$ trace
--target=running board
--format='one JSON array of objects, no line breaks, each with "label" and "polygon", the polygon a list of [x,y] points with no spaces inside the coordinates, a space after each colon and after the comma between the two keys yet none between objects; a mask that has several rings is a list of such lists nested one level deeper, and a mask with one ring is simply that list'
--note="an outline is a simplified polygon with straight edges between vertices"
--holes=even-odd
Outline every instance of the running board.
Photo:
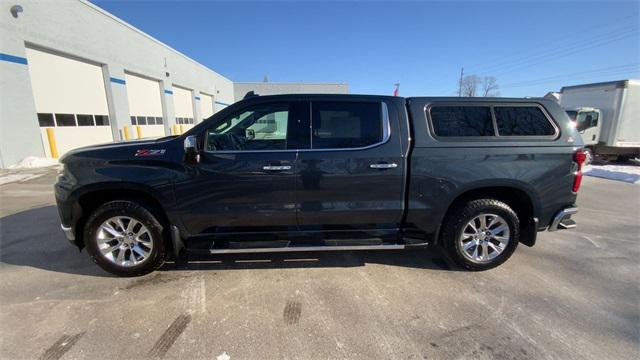
[{"label": "running board", "polygon": [[356,245],[348,246],[349,245],[342,246],[297,246],[281,247],[259,248],[229,249],[209,249],[210,254],[219,254],[242,253],[256,253],[279,252],[296,252],[319,251],[337,251],[360,250],[396,250],[405,249],[405,245],[389,244],[391,245]]}]

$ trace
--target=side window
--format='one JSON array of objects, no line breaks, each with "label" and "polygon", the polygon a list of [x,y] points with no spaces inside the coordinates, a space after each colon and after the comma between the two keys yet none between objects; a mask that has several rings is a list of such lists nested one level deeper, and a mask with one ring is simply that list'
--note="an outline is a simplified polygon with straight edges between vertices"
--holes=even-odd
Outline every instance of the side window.
[{"label": "side window", "polygon": [[383,141],[383,128],[380,103],[360,102],[312,102],[312,135],[311,148],[317,149],[354,148],[363,147],[375,144]]},{"label": "side window", "polygon": [[598,112],[592,111],[586,112],[581,112],[577,115],[576,126],[578,131],[583,131],[589,128],[597,126],[598,122]]},{"label": "side window", "polygon": [[556,131],[552,124],[539,107],[533,106],[520,106],[516,107],[502,106],[496,106],[494,109],[499,136],[547,136],[554,135]]},{"label": "side window", "polygon": [[495,136],[490,107],[486,106],[432,106],[429,111],[434,133],[439,137],[459,137],[482,136]]},{"label": "side window", "polygon": [[207,151],[285,150],[287,146],[287,126],[290,112],[288,104],[270,104],[266,105],[257,105],[213,125],[206,133],[206,142],[205,147]]}]

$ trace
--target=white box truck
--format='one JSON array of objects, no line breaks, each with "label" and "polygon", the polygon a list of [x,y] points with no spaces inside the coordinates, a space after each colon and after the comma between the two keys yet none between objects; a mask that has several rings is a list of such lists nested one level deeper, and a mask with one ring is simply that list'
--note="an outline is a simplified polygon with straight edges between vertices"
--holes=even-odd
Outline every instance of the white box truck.
[{"label": "white box truck", "polygon": [[591,158],[595,156],[606,159],[624,161],[634,157],[640,157],[640,80],[624,80],[563,87],[560,93],[560,104],[575,122]]}]

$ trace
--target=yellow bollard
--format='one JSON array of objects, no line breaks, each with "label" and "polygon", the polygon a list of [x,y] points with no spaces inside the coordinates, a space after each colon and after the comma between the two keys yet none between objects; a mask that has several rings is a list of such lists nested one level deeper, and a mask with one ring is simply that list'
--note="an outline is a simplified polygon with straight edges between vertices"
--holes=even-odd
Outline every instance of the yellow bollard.
[{"label": "yellow bollard", "polygon": [[129,130],[128,126],[124,126],[124,138],[125,140],[129,140],[130,138]]},{"label": "yellow bollard", "polygon": [[58,158],[58,153],[56,144],[55,140],[54,129],[52,128],[46,128],[47,136],[50,148],[50,151],[52,158]]},{"label": "yellow bollard", "polygon": [[180,134],[183,134],[184,132],[183,125],[180,125]]},{"label": "yellow bollard", "polygon": [[138,125],[136,125],[136,130],[138,139],[142,138],[142,131],[140,126]]},{"label": "yellow bollard", "polygon": [[178,135],[178,128],[177,124],[173,124],[173,135]]}]

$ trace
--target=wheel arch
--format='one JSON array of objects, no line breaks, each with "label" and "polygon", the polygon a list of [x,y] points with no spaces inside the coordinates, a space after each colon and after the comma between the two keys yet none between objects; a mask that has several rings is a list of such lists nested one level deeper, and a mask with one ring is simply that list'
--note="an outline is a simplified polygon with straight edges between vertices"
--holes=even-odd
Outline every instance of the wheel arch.
[{"label": "wheel arch", "polygon": [[[496,185],[479,185],[472,187],[468,187],[462,190],[454,196],[445,209],[440,224],[444,223],[454,209],[463,204],[470,201],[483,198],[492,198],[503,202],[510,206],[517,214],[521,224],[521,232],[522,236],[520,242],[532,247],[535,243],[535,236],[531,237],[531,233],[535,234],[537,230],[536,219],[539,219],[540,209],[540,205],[538,199],[534,191],[525,184],[521,184],[509,182]],[[439,225],[436,238],[436,243],[440,242],[442,227]]]},{"label": "wheel arch", "polygon": [[[75,199],[74,214],[74,230],[76,237],[76,245],[81,249],[85,246],[83,236],[83,231],[86,221],[93,211],[103,204],[110,201],[117,200],[129,200],[148,205],[149,209],[163,226],[163,231],[168,234],[171,222],[169,215],[165,206],[169,201],[163,196],[153,189],[149,187],[135,183],[119,182],[110,182],[108,183],[93,184],[79,189],[72,195]],[[166,246],[172,246],[169,241]]]}]

